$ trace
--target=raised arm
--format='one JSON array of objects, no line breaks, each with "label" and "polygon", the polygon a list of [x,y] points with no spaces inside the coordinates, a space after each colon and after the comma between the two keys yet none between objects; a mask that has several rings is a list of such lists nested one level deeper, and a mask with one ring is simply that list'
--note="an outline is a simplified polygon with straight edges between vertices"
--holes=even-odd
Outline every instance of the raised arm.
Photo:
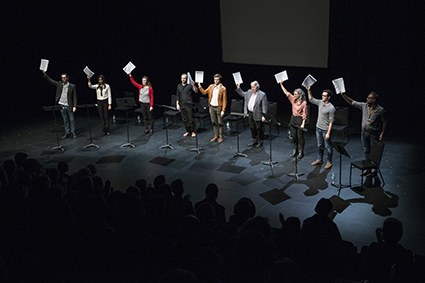
[{"label": "raised arm", "polygon": [[307,86],[307,88],[308,96],[309,100],[313,99],[313,98],[310,86]]},{"label": "raised arm", "polygon": [[288,96],[290,93],[291,92],[287,91],[283,84],[283,79],[280,83],[280,85],[282,89],[282,90],[285,94],[286,95]]},{"label": "raised arm", "polygon": [[139,89],[143,87],[143,86],[137,83],[136,83],[131,74],[132,73],[129,74],[130,80],[134,86],[135,86]]},{"label": "raised arm", "polygon": [[54,85],[58,85],[56,84],[59,82],[55,81],[49,77],[45,71],[43,71],[43,77],[50,83]]},{"label": "raised arm", "polygon": [[198,88],[196,86],[194,81],[192,79],[191,83],[193,88],[193,90],[196,94],[198,92]]},{"label": "raised arm", "polygon": [[353,105],[354,100],[349,97],[343,93],[342,92],[340,93],[341,95],[348,104]]}]

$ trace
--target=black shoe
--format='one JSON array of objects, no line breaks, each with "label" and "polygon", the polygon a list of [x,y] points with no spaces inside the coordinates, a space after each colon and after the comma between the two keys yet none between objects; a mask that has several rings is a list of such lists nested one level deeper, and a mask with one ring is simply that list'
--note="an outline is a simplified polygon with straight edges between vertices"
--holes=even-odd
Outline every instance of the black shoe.
[{"label": "black shoe", "polygon": [[290,157],[294,157],[298,155],[298,150],[294,149],[292,155],[291,153]]},{"label": "black shoe", "polygon": [[303,156],[304,156],[302,151],[300,151],[297,157],[299,159],[303,158]]},{"label": "black shoe", "polygon": [[77,136],[74,132],[73,134],[73,139],[76,139],[77,137]]},{"label": "black shoe", "polygon": [[109,136],[110,134],[109,130],[107,133],[106,131],[106,135]]},{"label": "black shoe", "polygon": [[105,136],[106,134],[106,132],[102,132],[102,136]]},{"label": "black shoe", "polygon": [[149,134],[151,137],[154,133],[155,132],[151,129],[149,133]]},{"label": "black shoe", "polygon": [[69,137],[69,134],[66,133],[60,138],[64,139]]},{"label": "black shoe", "polygon": [[149,130],[146,130],[145,133],[145,135],[148,135],[149,134]]},{"label": "black shoe", "polygon": [[263,146],[263,142],[259,142],[256,146],[258,148]]}]

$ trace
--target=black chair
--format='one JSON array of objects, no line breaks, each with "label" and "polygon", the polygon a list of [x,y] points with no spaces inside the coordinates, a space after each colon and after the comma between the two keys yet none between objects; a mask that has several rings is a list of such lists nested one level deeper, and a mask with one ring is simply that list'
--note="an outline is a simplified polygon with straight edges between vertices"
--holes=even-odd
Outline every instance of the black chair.
[{"label": "black chair", "polygon": [[[344,145],[348,143],[350,139],[349,134],[348,123],[348,119],[349,111],[348,107],[336,107],[335,118],[332,128],[332,140],[334,140],[334,136],[337,134],[341,136],[341,141]],[[345,137],[347,137],[348,138],[346,142],[345,141]]]},{"label": "black chair", "polygon": [[[373,141],[373,142],[369,156],[370,157],[366,160],[356,161],[351,162],[350,169],[350,183],[349,185],[351,189],[352,187],[352,181],[351,183],[352,175],[352,168],[356,168],[361,169],[362,173],[366,170],[376,170],[376,174],[380,173],[379,174],[383,183],[382,187],[384,187],[385,183],[380,168],[380,163],[382,158],[384,147],[384,143],[383,143],[379,141]],[[361,174],[361,183],[360,187],[363,186],[363,180],[364,174]]]},{"label": "black chair", "polygon": [[[167,123],[167,127],[176,121],[180,116],[181,118],[181,114],[179,110],[177,110],[176,105],[177,98],[176,95],[171,95],[171,104],[165,108],[164,107],[165,110],[163,116],[163,128],[165,129]],[[171,119],[171,123],[166,122],[167,119],[168,121],[168,118]]]},{"label": "black chair", "polygon": [[270,120],[266,119],[267,120],[263,122],[266,125],[272,124],[269,126],[276,126],[276,127],[278,134],[280,133],[279,128],[280,123],[276,120],[277,110],[277,103],[275,102],[271,102],[269,101],[268,105],[268,109],[267,114],[272,117],[274,117],[275,118]]},{"label": "black chair", "polygon": [[234,122],[238,123],[241,120],[243,123],[245,130],[246,128],[243,112],[244,114],[244,100],[238,99],[232,99],[231,102],[231,113],[227,116],[223,117],[223,121],[224,123],[229,122]]},{"label": "black chair", "polygon": [[[209,118],[210,117],[208,103],[208,98],[204,97],[200,97],[199,99],[199,103],[195,103],[196,111],[194,114],[195,122],[197,118],[199,121],[199,127],[202,129],[205,129],[205,119]],[[202,123],[201,125],[201,121],[202,119]]]}]

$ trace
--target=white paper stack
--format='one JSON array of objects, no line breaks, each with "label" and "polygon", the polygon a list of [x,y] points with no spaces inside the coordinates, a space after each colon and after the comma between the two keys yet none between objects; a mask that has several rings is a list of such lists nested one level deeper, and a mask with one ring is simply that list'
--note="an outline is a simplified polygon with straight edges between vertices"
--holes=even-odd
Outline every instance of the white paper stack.
[{"label": "white paper stack", "polygon": [[193,79],[192,78],[189,71],[188,73],[187,71],[187,82],[188,84],[192,84]]},{"label": "white paper stack", "polygon": [[345,93],[345,87],[343,78],[339,78],[332,81],[332,82],[335,88],[337,94],[340,93]]},{"label": "white paper stack", "polygon": [[41,59],[40,67],[40,71],[41,70],[46,72],[48,67],[49,61],[50,60],[45,59]]},{"label": "white paper stack", "polygon": [[127,75],[131,73],[136,67],[131,61],[122,69],[127,73]]},{"label": "white paper stack", "polygon": [[88,67],[89,66],[86,66],[83,71],[84,71],[85,74],[91,78],[94,74],[95,73],[91,71]]},{"label": "white paper stack", "polygon": [[195,74],[195,82],[199,83],[203,83],[204,77],[204,71],[196,71]]},{"label": "white paper stack", "polygon": [[284,81],[288,80],[288,77],[286,69],[285,71],[279,73],[274,75],[278,84],[282,81]]},{"label": "white paper stack", "polygon": [[236,85],[240,84],[239,85],[243,83],[242,76],[241,78],[241,73],[239,72],[234,73],[232,74]]},{"label": "white paper stack", "polygon": [[312,76],[309,74],[304,80],[302,84],[302,87],[303,85],[306,89],[309,85],[311,87],[317,80]]}]

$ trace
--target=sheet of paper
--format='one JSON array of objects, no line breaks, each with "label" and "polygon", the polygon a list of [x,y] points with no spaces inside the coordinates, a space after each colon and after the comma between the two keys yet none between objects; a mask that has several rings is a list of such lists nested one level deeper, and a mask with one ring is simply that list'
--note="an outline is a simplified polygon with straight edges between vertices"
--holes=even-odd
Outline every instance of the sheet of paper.
[{"label": "sheet of paper", "polygon": [[122,69],[128,74],[130,74],[136,67],[131,61]]},{"label": "sheet of paper", "polygon": [[196,71],[195,74],[195,82],[198,83],[203,83],[204,77],[204,71]]},{"label": "sheet of paper", "polygon": [[88,67],[89,66],[86,66],[83,71],[84,71],[85,74],[91,78],[94,74]]},{"label": "sheet of paper", "polygon": [[309,74],[304,80],[302,84],[306,89],[309,85],[311,87],[317,80],[311,75]]},{"label": "sheet of paper", "polygon": [[286,69],[285,71],[281,72],[277,74],[275,74],[275,77],[278,84],[282,81],[284,81],[288,80],[288,77]]},{"label": "sheet of paper", "polygon": [[187,72],[187,83],[190,84],[191,84],[193,80],[190,74],[190,72]]},{"label": "sheet of paper", "polygon": [[236,85],[241,84],[243,83],[242,76],[241,78],[241,73],[239,72],[234,73],[232,74]]},{"label": "sheet of paper", "polygon": [[40,68],[40,70],[45,71],[47,71],[48,66],[49,62],[49,60],[45,59],[41,59]]},{"label": "sheet of paper", "polygon": [[347,92],[345,91],[345,87],[343,78],[339,78],[332,81],[332,82],[335,88],[336,92],[337,94],[338,92],[338,94],[342,92],[343,93]]}]

